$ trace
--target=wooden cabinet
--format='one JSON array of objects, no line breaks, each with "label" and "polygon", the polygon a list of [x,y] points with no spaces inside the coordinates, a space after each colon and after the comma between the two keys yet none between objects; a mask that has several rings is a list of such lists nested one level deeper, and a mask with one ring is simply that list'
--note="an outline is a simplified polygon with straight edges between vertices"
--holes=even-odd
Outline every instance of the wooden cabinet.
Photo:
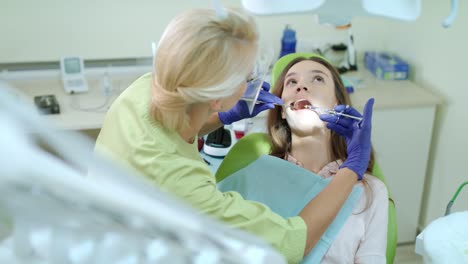
[{"label": "wooden cabinet", "polygon": [[435,111],[435,106],[426,106],[424,107],[386,109],[376,110],[373,119],[373,131],[372,140],[376,154],[376,158],[383,172],[387,182],[389,190],[393,196],[396,207],[396,213],[398,228],[398,242],[413,242],[416,236],[426,175],[427,162],[429,154]]}]

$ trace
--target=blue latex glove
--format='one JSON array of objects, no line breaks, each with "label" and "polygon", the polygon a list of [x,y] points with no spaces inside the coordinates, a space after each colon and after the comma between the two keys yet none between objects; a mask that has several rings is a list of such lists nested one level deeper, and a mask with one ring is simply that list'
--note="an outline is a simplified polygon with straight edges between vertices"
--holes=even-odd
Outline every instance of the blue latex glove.
[{"label": "blue latex glove", "polygon": [[245,101],[240,100],[233,108],[228,111],[218,113],[219,118],[224,125],[228,125],[232,123],[243,119],[248,118],[254,117],[264,110],[273,109],[275,106],[275,104],[283,104],[282,100],[269,92],[270,88],[270,84],[266,82],[263,82],[262,87],[258,96],[258,100],[267,103],[262,103],[256,104],[251,115],[249,112],[248,106]]},{"label": "blue latex glove", "polygon": [[334,108],[335,111],[363,118],[361,122],[349,118],[336,116],[335,115],[325,114],[320,115],[320,117],[323,121],[328,122],[327,127],[343,137],[344,137],[347,144],[347,158],[340,167],[341,168],[347,167],[353,171],[358,175],[358,180],[362,180],[362,178],[367,169],[370,157],[371,149],[371,126],[374,98],[369,99],[364,108],[363,116],[355,109],[349,106],[339,105]]}]

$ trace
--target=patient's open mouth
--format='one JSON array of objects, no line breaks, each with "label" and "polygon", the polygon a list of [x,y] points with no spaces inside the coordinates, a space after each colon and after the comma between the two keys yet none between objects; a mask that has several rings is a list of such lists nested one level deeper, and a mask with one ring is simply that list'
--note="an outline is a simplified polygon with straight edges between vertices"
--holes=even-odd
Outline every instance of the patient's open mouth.
[{"label": "patient's open mouth", "polygon": [[312,104],[309,100],[305,99],[299,99],[299,100],[292,102],[290,106],[292,110],[313,109],[312,108]]}]

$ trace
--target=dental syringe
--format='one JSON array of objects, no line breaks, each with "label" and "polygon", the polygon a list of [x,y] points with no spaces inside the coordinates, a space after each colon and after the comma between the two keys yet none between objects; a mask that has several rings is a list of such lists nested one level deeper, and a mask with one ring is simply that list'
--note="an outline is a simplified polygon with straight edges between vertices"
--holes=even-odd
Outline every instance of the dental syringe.
[{"label": "dental syringe", "polygon": [[[316,112],[319,114],[328,114],[343,117],[345,117],[356,120],[360,122],[362,121],[362,117],[358,117],[333,110],[321,107],[317,107],[312,105],[308,102],[308,100],[303,99],[295,101],[293,104],[287,105],[288,104],[269,103],[274,105],[284,107],[288,107],[295,110],[302,109],[308,109]],[[264,104],[268,102],[265,102],[260,100],[256,100],[256,104]],[[241,100],[248,101],[254,101],[251,99],[243,99]]]}]

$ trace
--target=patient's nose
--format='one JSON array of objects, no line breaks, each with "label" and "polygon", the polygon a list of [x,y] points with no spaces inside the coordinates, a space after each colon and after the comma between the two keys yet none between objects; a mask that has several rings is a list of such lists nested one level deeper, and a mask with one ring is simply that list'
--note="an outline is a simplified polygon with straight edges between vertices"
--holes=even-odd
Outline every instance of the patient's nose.
[{"label": "patient's nose", "polygon": [[308,88],[306,87],[297,87],[296,91],[299,92],[302,90],[304,91],[308,91]]}]

